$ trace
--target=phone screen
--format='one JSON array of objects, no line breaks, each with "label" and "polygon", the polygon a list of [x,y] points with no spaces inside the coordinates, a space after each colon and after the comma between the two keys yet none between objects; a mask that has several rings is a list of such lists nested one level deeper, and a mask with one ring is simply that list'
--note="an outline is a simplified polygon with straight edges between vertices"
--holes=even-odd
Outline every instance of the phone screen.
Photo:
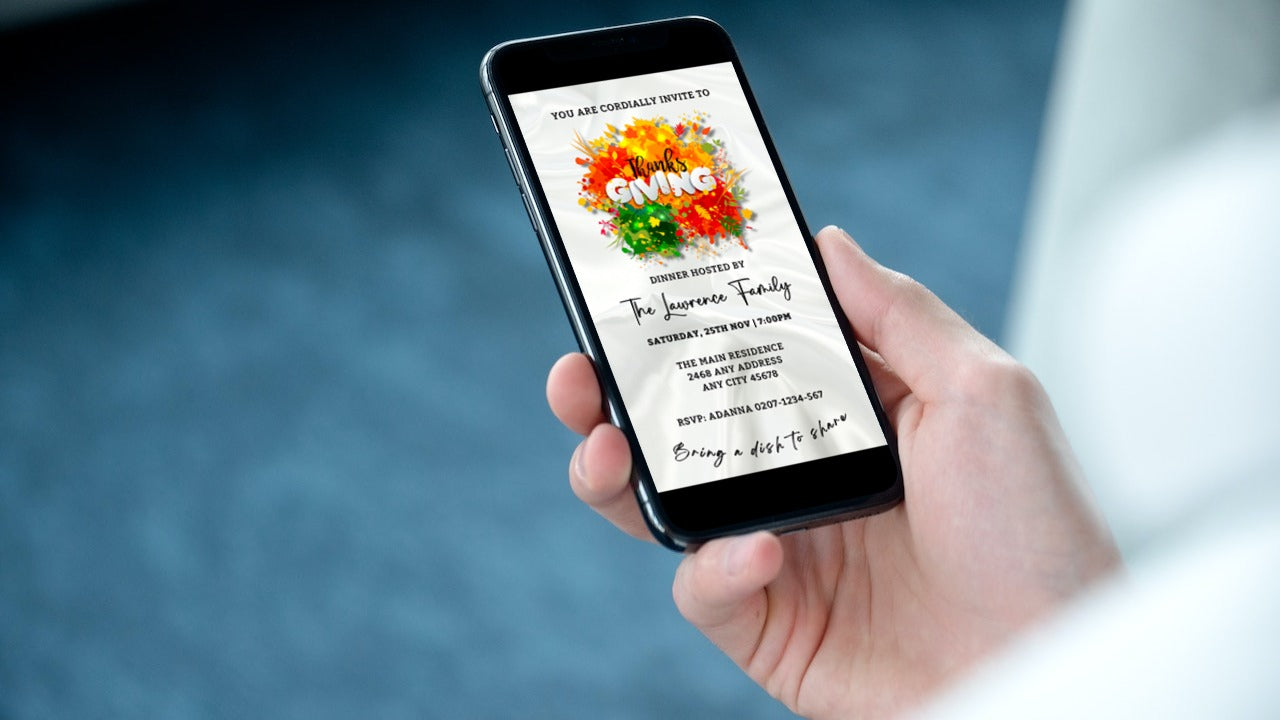
[{"label": "phone screen", "polygon": [[720,62],[510,94],[510,107],[548,209],[656,490],[663,495],[784,467],[885,446],[886,436],[815,266],[803,229],[732,62]]}]

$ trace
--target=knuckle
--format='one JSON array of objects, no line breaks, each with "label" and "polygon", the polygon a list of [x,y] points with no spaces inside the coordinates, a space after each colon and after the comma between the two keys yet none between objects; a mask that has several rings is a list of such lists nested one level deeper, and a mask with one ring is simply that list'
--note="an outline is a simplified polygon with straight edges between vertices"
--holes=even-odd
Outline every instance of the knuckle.
[{"label": "knuckle", "polygon": [[875,314],[874,337],[885,337],[885,328],[903,324],[911,319],[915,308],[920,306],[922,300],[934,297],[932,292],[913,277],[897,271],[885,268],[886,281],[889,287],[885,295],[886,299],[882,307]]},{"label": "knuckle", "polygon": [[1006,354],[1000,353],[985,353],[962,364],[956,369],[957,385],[965,395],[976,398],[997,399],[1008,401],[1037,401],[1044,396],[1044,391],[1038,379],[1029,369]]}]

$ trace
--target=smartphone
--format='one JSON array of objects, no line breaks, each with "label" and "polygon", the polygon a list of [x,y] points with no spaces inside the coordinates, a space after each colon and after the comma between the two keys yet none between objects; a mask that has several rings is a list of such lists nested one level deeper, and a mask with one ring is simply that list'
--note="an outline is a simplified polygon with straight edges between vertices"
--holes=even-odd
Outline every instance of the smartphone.
[{"label": "smartphone", "polygon": [[633,487],[646,522],[659,542],[681,551],[720,536],[762,529],[783,532],[880,512],[901,501],[903,488],[894,438],[848,323],[836,302],[821,259],[796,202],[730,39],[721,26],[705,18],[688,17],[508,42],[490,49],[481,66],[481,84],[493,121],[581,349],[595,364],[608,417],[628,438],[633,461]]}]

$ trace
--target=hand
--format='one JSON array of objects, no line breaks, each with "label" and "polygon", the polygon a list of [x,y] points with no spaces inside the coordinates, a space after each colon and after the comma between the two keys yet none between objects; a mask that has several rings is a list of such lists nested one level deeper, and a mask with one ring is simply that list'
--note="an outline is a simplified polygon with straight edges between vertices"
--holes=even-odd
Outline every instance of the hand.
[{"label": "hand", "polygon": [[[1031,373],[972,328],[921,285],[874,262],[840,230],[828,227],[816,236],[837,295],[858,337],[885,409],[897,433],[905,486],[905,503],[879,515],[779,537],[763,533],[712,541],[684,559],[676,573],[672,592],[679,610],[753,679],[793,711],[809,717],[882,717],[914,706],[965,668],[1120,564],[1114,543],[1081,491],[1080,474],[1045,393]],[[642,539],[649,536],[629,487],[630,455],[623,434],[605,421],[594,368],[584,355],[562,357],[549,374],[547,393],[552,410],[568,427],[587,436],[574,453],[569,480],[577,496],[624,531]]]}]

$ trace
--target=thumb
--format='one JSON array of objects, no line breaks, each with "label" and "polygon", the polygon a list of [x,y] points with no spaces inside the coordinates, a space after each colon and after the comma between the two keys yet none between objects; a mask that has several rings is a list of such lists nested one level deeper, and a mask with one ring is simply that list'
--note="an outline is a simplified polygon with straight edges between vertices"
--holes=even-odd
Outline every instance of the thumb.
[{"label": "thumb", "polygon": [[953,390],[956,371],[972,358],[1007,357],[996,345],[980,334],[920,283],[876,263],[842,230],[829,226],[818,233],[816,238],[838,299],[860,341],[880,355],[915,394],[927,400],[942,398]]},{"label": "thumb", "polygon": [[737,663],[744,664],[757,645],[767,617],[767,598],[763,588],[777,577],[782,567],[783,555],[781,543],[777,537],[767,532],[760,532],[749,535],[730,537],[711,541],[683,560],[676,573],[673,589],[675,603],[683,616]]}]

